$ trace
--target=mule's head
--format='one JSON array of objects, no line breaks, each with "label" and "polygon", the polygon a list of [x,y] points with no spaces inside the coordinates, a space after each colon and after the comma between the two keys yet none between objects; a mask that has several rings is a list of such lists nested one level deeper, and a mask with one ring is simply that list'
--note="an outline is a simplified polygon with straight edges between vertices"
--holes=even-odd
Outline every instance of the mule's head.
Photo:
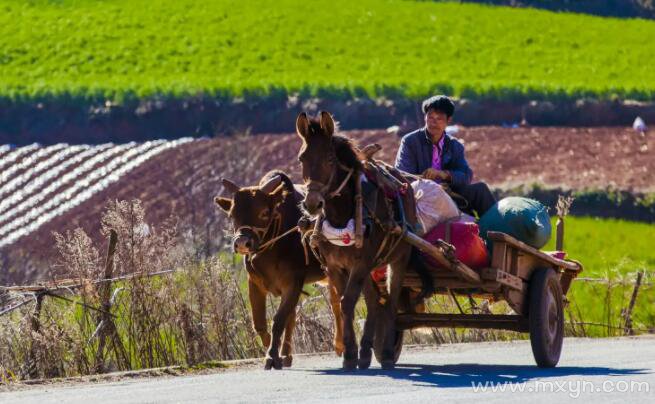
[{"label": "mule's head", "polygon": [[233,236],[233,248],[234,252],[245,255],[251,254],[258,251],[265,235],[271,226],[276,214],[276,207],[284,200],[284,186],[280,176],[276,176],[259,186],[241,188],[227,179],[222,180],[224,188],[232,194],[231,198],[217,196],[214,200],[218,207],[227,213],[235,230]]},{"label": "mule's head", "polygon": [[302,168],[302,175],[307,191],[302,207],[311,215],[317,214],[325,205],[325,194],[333,181],[337,168],[337,160],[332,141],[335,129],[335,124],[333,118],[328,112],[322,111],[316,119],[311,119],[303,112],[298,115],[296,122],[296,130],[298,135],[302,140],[302,145],[298,155],[298,159]]}]

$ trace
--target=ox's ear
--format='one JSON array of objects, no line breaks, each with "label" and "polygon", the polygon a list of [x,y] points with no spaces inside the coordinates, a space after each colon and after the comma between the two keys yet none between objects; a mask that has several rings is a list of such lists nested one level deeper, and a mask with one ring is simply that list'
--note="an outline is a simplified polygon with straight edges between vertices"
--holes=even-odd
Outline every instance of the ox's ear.
[{"label": "ox's ear", "polygon": [[260,190],[265,193],[269,194],[279,186],[282,180],[282,179],[280,175],[276,175],[265,183],[265,184],[260,187]]},{"label": "ox's ear", "polygon": [[233,194],[239,191],[240,187],[231,181],[227,179],[223,178],[222,183],[225,189],[229,192]]},{"label": "ox's ear", "polygon": [[301,112],[298,116],[296,120],[296,129],[297,133],[300,137],[304,139],[305,138],[309,135],[309,121],[306,113],[305,112]]},{"label": "ox's ear", "polygon": [[214,201],[223,211],[228,212],[231,210],[233,203],[232,199],[218,196],[214,198]]},{"label": "ox's ear", "polygon": [[330,113],[325,111],[321,111],[320,114],[320,125],[323,130],[330,136],[334,134],[335,128],[335,123]]}]

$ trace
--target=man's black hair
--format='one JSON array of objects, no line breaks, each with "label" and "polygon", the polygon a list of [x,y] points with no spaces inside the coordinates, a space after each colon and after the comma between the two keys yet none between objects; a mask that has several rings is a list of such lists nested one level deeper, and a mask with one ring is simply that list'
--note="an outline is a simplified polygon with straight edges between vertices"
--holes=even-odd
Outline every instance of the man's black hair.
[{"label": "man's black hair", "polygon": [[429,98],[423,101],[422,106],[422,110],[425,115],[431,109],[443,112],[449,117],[453,115],[455,107],[453,101],[448,97],[444,95],[437,95]]}]

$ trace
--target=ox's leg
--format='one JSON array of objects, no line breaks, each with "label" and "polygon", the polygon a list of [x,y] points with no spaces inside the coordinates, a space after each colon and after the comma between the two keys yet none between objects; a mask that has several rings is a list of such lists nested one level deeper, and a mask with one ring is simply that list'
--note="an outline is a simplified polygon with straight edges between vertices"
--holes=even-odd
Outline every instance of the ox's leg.
[{"label": "ox's leg", "polygon": [[401,255],[389,265],[388,282],[388,288],[389,296],[384,305],[380,308],[375,337],[375,344],[382,344],[382,361],[381,365],[383,369],[393,369],[395,352],[394,348],[396,331],[395,326],[399,299],[402,288],[402,284],[409,259],[411,248],[407,247],[403,251]]},{"label": "ox's leg", "polygon": [[379,314],[379,308],[377,286],[370,277],[364,280],[363,292],[366,304],[367,314],[360,343],[360,347],[358,365],[359,369],[367,369],[370,365],[372,357],[372,350],[376,324],[376,320]]},{"label": "ox's leg", "polygon": [[281,369],[283,364],[279,354],[281,342],[282,334],[287,324],[287,320],[292,312],[294,312],[299,299],[303,284],[301,279],[287,289],[282,296],[281,302],[276,313],[273,318],[271,345],[267,353],[266,366],[267,370],[272,367],[276,369]]},{"label": "ox's leg", "polygon": [[[335,333],[333,343],[334,349],[337,355],[340,356],[344,353],[343,330],[343,319],[341,310],[340,297],[341,293],[339,291],[337,284],[341,285],[344,281],[340,279],[334,281],[332,277],[328,277],[328,289],[330,300],[330,304],[334,317]],[[343,292],[343,286],[339,289]]]},{"label": "ox's leg", "polygon": [[266,315],[266,291],[262,289],[259,285],[249,278],[248,281],[248,286],[249,298],[251,305],[253,325],[254,330],[258,334],[265,349],[269,349],[271,338],[267,328]]},{"label": "ox's leg", "polygon": [[343,369],[350,370],[356,368],[358,360],[357,345],[354,327],[354,313],[356,304],[362,290],[364,279],[368,272],[359,268],[350,272],[350,274],[341,303],[341,307],[344,325],[344,343],[345,347],[343,363]]},{"label": "ox's leg", "polygon": [[282,349],[283,365],[285,367],[289,367],[292,365],[293,357],[293,335],[295,327],[296,321],[296,310],[295,305],[288,316],[284,334]]}]

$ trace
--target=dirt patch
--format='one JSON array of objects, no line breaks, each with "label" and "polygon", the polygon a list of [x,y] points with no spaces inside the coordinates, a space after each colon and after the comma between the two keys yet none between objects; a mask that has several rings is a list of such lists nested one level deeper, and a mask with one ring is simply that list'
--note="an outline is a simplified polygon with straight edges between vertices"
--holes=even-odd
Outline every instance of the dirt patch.
[{"label": "dirt patch", "polygon": [[[44,273],[53,261],[53,231],[64,232],[80,226],[96,239],[100,238],[100,219],[107,201],[140,198],[148,215],[145,220],[156,225],[174,213],[187,226],[201,232],[197,238],[219,243],[224,234],[223,215],[214,207],[213,197],[222,192],[221,177],[227,177],[241,185],[255,184],[266,171],[277,168],[289,172],[296,181],[300,181],[296,156],[300,144],[296,134],[281,135],[258,135],[247,138],[231,137],[198,140],[165,152],[148,161],[81,205],[45,224],[38,230],[3,251],[5,256],[4,268],[15,268],[13,274],[5,271],[0,283],[20,282]],[[642,137],[629,128],[526,128],[474,127],[461,129],[457,136],[464,141],[468,160],[474,171],[474,178],[502,188],[538,183],[547,186],[574,189],[605,189],[609,187],[636,192],[655,192],[655,133]],[[362,145],[375,142],[384,146],[379,158],[393,164],[400,137],[382,130],[344,132]],[[45,267],[34,268],[35,274],[29,274],[20,263],[26,260],[45,263]]]}]

